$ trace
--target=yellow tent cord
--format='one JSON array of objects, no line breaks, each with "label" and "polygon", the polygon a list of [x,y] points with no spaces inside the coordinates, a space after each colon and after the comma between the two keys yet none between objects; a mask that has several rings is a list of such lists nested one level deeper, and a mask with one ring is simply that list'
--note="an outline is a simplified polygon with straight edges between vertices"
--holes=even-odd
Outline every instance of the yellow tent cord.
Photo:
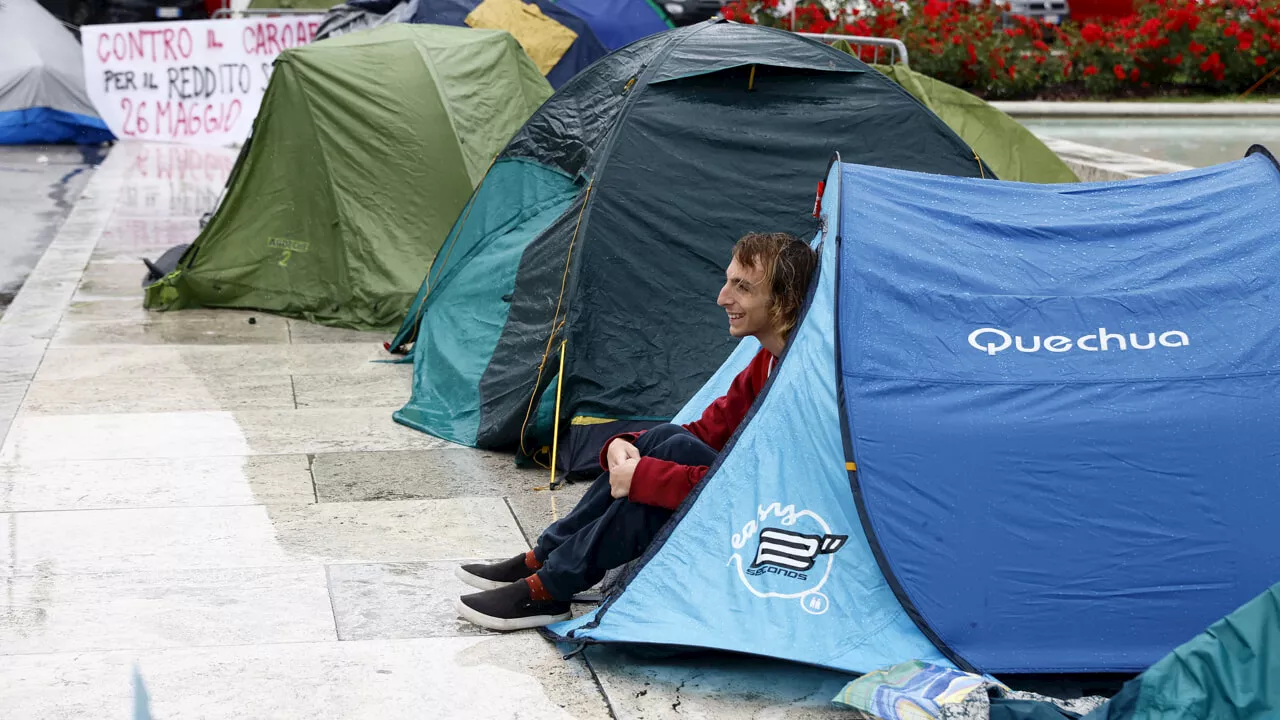
[{"label": "yellow tent cord", "polygon": [[974,157],[978,164],[980,172],[980,179],[985,179],[985,173],[982,162],[979,156],[975,150],[974,152]]},{"label": "yellow tent cord", "polygon": [[[520,431],[520,449],[523,454],[529,457],[534,457],[524,446],[525,433],[534,407],[537,400],[538,391],[545,368],[546,362],[553,346],[553,340],[564,324],[559,318],[567,283],[571,260],[580,228],[583,215],[588,204],[593,187],[593,181],[586,189],[571,241],[567,252],[561,287],[552,321],[552,328],[548,337],[544,354],[539,364],[537,376]],[[557,383],[563,382],[563,377],[558,377]],[[553,421],[558,425],[558,415]],[[563,365],[563,354],[560,361]]]},{"label": "yellow tent cord", "polygon": [[749,81],[748,90],[753,90],[754,86],[754,82],[756,71],[756,66],[757,65],[753,64],[750,69]]},{"label": "yellow tent cord", "polygon": [[[561,391],[564,383],[557,381],[555,412],[553,424],[553,439],[550,466],[550,488],[555,486],[556,463],[558,450],[559,422],[561,402]],[[561,341],[560,349],[559,370],[558,379],[563,377],[567,339]]]}]

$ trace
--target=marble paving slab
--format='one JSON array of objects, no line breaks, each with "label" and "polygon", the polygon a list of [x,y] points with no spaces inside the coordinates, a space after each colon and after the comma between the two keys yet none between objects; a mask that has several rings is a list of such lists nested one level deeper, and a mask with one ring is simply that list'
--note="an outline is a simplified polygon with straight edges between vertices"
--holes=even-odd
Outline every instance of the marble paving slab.
[{"label": "marble paving slab", "polygon": [[0,576],[245,567],[265,567],[317,563],[356,563],[420,561],[467,557],[509,557],[527,548],[505,503],[500,498],[459,498],[375,503],[331,503],[296,506],[249,506],[0,513]]},{"label": "marble paving slab", "polygon": [[136,663],[148,694],[153,717],[189,720],[243,720],[247,718],[374,720],[460,719],[591,720],[611,717],[586,667],[580,660],[564,661],[551,644],[532,633],[498,636],[285,644],[161,650],[142,653],[116,652],[11,656],[0,658],[0,704],[14,720],[66,720],[85,718],[126,718],[131,709],[133,669]]},{"label": "marble paving slab", "polygon": [[90,263],[81,277],[72,300],[78,302],[114,298],[126,298],[134,300],[138,307],[142,306],[144,291],[142,281],[146,274],[145,266],[113,263]]},{"label": "marble paving slab", "polygon": [[299,376],[294,379],[297,408],[338,408],[383,407],[402,405],[411,398],[412,365],[381,364],[381,368],[367,371],[356,375],[317,375]]},{"label": "marble paving slab", "polygon": [[207,570],[149,570],[142,572],[57,575],[0,578],[0,655],[259,643],[286,643],[337,639],[323,566],[292,568],[238,568]]},{"label": "marble paving slab", "polygon": [[426,450],[448,446],[447,442],[395,424],[390,419],[391,408],[268,410],[257,411],[143,413],[53,416],[19,412],[0,451],[0,462],[34,462],[43,460],[207,457],[264,454],[288,454],[415,449]]},{"label": "marble paving slab", "polygon": [[316,455],[312,469],[316,481],[317,497],[322,501],[364,501],[417,498],[442,498],[462,496],[499,496],[529,492],[539,484],[546,485],[549,479],[545,471],[515,467],[512,454],[443,444],[437,449],[372,453],[325,453]]},{"label": "marble paving slab", "polygon": [[27,394],[23,410],[31,413],[67,415],[126,413],[154,413],[177,409],[191,411],[295,409],[294,384],[289,376],[222,376],[211,378],[157,378],[138,375],[133,377],[102,377],[32,382]]},{"label": "marble paving slab", "polygon": [[508,494],[505,499],[514,514],[527,541],[532,545],[543,531],[555,520],[563,517],[571,511],[588,487],[586,483],[567,484],[557,491],[530,491]]},{"label": "marble paving slab", "polygon": [[342,565],[329,565],[329,583],[339,640],[358,640],[464,636],[495,634],[459,618],[454,608],[455,598],[478,591],[455,578],[454,571],[459,564],[479,561],[486,562],[501,559],[496,557],[438,562]]},{"label": "marble paving slab", "polygon": [[610,646],[591,646],[585,652],[617,719],[622,720],[663,720],[677,718],[766,718],[782,720],[876,720],[869,715],[835,708],[830,701],[854,676],[847,674],[772,660],[710,652],[665,656],[663,652],[626,651]]},{"label": "marble paving slab", "polygon": [[290,326],[291,342],[295,344],[367,343],[374,344],[381,348],[383,343],[390,341],[395,335],[394,329],[382,332],[370,332],[323,326],[296,319],[288,320]]},{"label": "marble paving slab", "polygon": [[[277,318],[258,313],[251,314],[231,311],[185,310],[168,312],[149,312],[146,321],[135,319],[111,320],[65,320],[60,323],[51,343],[52,346],[84,345],[195,344],[256,344],[289,342],[289,332],[287,326]],[[180,313],[193,313],[182,318],[176,317]]]},{"label": "marble paving slab", "polygon": [[0,371],[0,439],[4,438],[25,397],[30,376],[24,374],[8,373]]},{"label": "marble paving slab", "polygon": [[38,380],[48,380],[99,377],[200,378],[223,375],[238,376],[260,375],[275,376],[302,376],[306,375],[347,376],[356,374],[393,375],[411,372],[411,366],[373,362],[391,357],[379,346],[371,343],[292,346],[288,345],[128,345],[57,347],[50,348],[39,365]]},{"label": "marble paving slab", "polygon": [[0,463],[0,512],[269,504],[299,505],[314,502],[314,489],[307,455],[260,455],[196,458],[157,458],[102,460],[46,460],[27,464]]},{"label": "marble paving slab", "polygon": [[74,300],[64,311],[64,321],[78,322],[93,321],[109,323],[121,323],[130,322],[153,325],[158,324],[217,323],[232,327],[254,320],[252,324],[262,326],[253,330],[276,330],[287,327],[287,319],[258,311],[215,308],[195,308],[163,312],[145,309],[140,292],[137,297],[112,297]]}]

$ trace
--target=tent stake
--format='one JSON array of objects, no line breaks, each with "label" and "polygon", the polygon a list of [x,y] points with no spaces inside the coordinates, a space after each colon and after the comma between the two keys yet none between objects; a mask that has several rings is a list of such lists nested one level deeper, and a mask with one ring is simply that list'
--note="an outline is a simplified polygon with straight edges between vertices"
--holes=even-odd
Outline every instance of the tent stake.
[{"label": "tent stake", "polygon": [[553,420],[553,441],[550,468],[550,488],[555,489],[559,430],[561,403],[561,393],[563,386],[563,376],[567,338],[561,343],[555,408],[555,412]]}]

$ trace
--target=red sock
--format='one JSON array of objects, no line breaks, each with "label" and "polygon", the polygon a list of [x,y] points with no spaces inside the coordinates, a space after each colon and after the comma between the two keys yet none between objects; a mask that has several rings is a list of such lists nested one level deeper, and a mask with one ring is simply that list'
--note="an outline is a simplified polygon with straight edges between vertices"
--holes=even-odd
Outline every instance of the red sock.
[{"label": "red sock", "polygon": [[533,570],[537,570],[542,567],[542,563],[538,561],[533,550],[525,552],[524,559],[526,567]]},{"label": "red sock", "polygon": [[537,601],[553,601],[552,597],[543,585],[538,575],[535,574],[525,579],[529,586],[531,594],[531,599]]}]

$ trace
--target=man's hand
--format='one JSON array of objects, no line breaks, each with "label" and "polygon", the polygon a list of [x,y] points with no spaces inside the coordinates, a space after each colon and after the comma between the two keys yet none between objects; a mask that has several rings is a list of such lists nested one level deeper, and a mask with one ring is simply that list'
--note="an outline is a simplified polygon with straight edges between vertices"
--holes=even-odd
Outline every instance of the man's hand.
[{"label": "man's hand", "polygon": [[632,443],[622,439],[615,439],[610,444],[606,454],[608,469],[612,472],[618,465],[627,460],[639,460],[641,456],[637,448]]},{"label": "man's hand", "polygon": [[635,469],[639,462],[639,458],[624,460],[609,470],[611,490],[611,496],[616,499],[628,497]]}]

